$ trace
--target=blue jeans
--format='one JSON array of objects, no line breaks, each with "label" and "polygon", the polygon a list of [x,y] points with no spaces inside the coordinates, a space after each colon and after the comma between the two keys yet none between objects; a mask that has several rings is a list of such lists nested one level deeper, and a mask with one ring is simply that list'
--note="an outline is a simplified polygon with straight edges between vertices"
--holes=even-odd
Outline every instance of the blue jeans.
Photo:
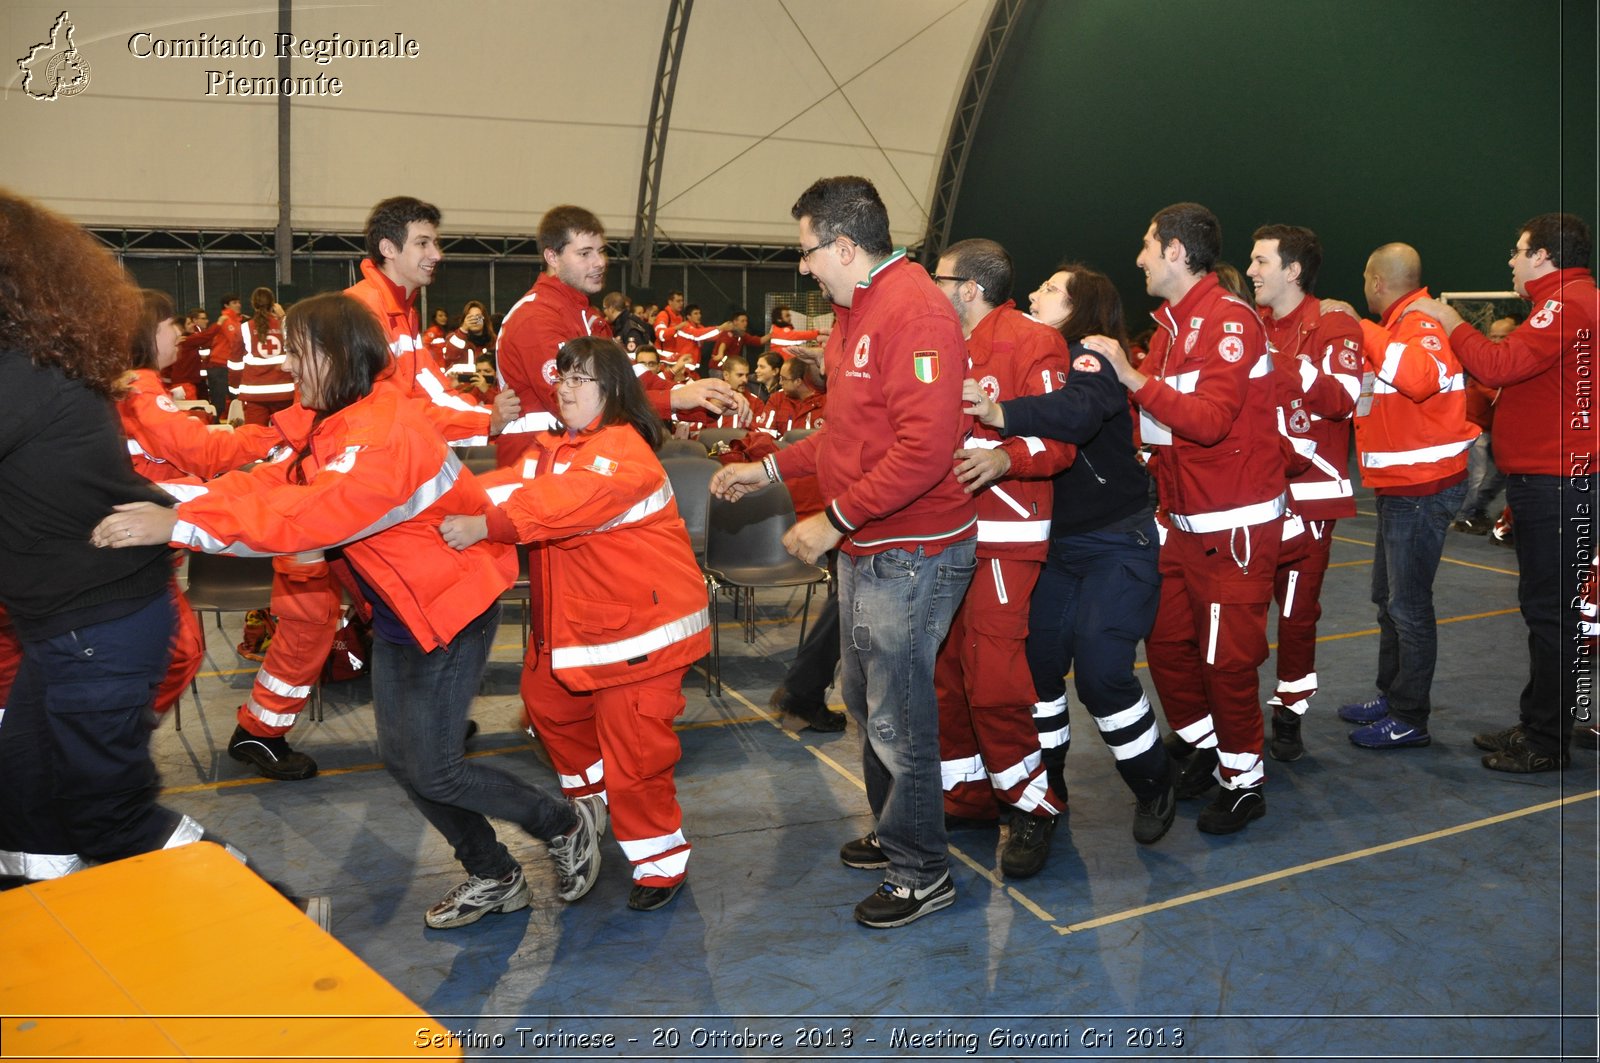
[{"label": "blue jeans", "polygon": [[936,655],[976,568],[975,539],[967,539],[934,554],[894,549],[861,557],[841,553],[838,566],[841,625],[842,692],[846,707],[863,732],[863,773],[878,840],[890,864],[885,879],[894,885],[922,889],[938,881],[948,870],[934,673]]},{"label": "blue jeans", "polygon": [[1431,686],[1437,659],[1437,632],[1432,590],[1448,528],[1466,493],[1464,482],[1427,496],[1376,495],[1378,526],[1372,578],[1372,601],[1377,605],[1380,634],[1377,688],[1388,697],[1391,716],[1425,731],[1431,708]]},{"label": "blue jeans", "polygon": [[1592,476],[1510,475],[1506,490],[1515,521],[1514,543],[1519,563],[1518,599],[1528,632],[1530,678],[1521,695],[1519,713],[1529,748],[1557,757],[1567,751],[1573,722],[1594,722],[1595,675],[1594,642],[1582,633],[1578,601],[1584,594],[1581,579],[1588,571],[1595,544],[1595,490]]},{"label": "blue jeans", "polygon": [[158,804],[159,776],[149,753],[152,699],[168,668],[175,607],[166,589],[128,614],[22,645],[22,660],[0,724],[0,872],[34,878],[51,877],[67,869],[68,860],[35,862],[32,857],[79,857],[93,861],[110,861],[159,849],[171,842],[182,817]]},{"label": "blue jeans", "polygon": [[386,767],[422,814],[453,847],[457,860],[474,876],[502,879],[518,866],[486,818],[490,816],[517,824],[544,842],[572,829],[576,817],[567,800],[465,755],[465,731],[472,701],[476,694],[498,621],[500,608],[496,604],[462,629],[448,645],[425,653],[417,644],[401,645],[380,637],[374,639],[372,685],[379,749]]}]

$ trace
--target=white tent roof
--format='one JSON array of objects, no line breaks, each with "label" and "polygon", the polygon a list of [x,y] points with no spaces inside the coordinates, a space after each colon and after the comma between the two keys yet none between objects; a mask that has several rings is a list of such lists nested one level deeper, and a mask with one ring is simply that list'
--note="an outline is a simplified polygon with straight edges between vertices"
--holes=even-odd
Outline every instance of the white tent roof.
[{"label": "white tent roof", "polygon": [[[668,0],[484,0],[446,5],[413,0],[342,4],[295,0],[294,30],[301,39],[415,40],[417,58],[294,59],[295,79],[339,78],[341,95],[295,96],[292,107],[292,223],[298,231],[358,231],[370,205],[389,194],[413,194],[440,204],[447,233],[528,234],[545,208],[563,201],[588,206],[621,238],[632,232]],[[888,206],[897,242],[921,238],[952,113],[993,0],[694,0],[673,106],[658,204],[657,238],[696,242],[789,243],[794,231],[787,211],[798,193],[817,176],[855,172],[873,178]],[[6,53],[34,70],[26,92],[17,63],[3,82],[0,117],[8,150],[0,154],[0,183],[88,224],[164,228],[271,228],[277,220],[277,99],[226,94],[228,71],[243,79],[275,77],[276,3],[229,10],[193,0],[160,3],[84,2],[68,9],[72,40],[89,79],[79,93],[41,100],[51,55],[67,50],[64,30],[50,40],[62,1],[9,0],[0,16]],[[262,42],[264,57],[160,55],[162,49],[241,39]]]}]

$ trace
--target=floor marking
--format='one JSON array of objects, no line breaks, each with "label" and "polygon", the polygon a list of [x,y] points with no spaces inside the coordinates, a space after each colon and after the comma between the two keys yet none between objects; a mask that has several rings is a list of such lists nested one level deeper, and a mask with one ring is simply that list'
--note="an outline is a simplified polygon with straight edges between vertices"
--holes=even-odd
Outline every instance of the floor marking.
[{"label": "floor marking", "polygon": [[1167,900],[1076,923],[1052,927],[1058,934],[1065,935],[1102,927],[1157,912],[1220,896],[1360,859],[1410,847],[1599,797],[1600,790],[1594,790],[1428,833],[1256,876],[1226,885],[1198,891]]},{"label": "floor marking", "polygon": [[1365,560],[1330,563],[1326,567],[1330,569],[1344,567],[1361,566],[1374,564],[1370,558]]},{"label": "floor marking", "polygon": [[[1480,619],[1516,614],[1520,612],[1520,608],[1509,608],[1504,609],[1440,619],[1435,620],[1438,626]],[[1317,642],[1331,641],[1380,634],[1380,629],[1372,628],[1339,634],[1319,636]]]},{"label": "floor marking", "polygon": [[[1441,562],[1512,576],[1518,576],[1521,574],[1516,570],[1510,570],[1456,559],[1448,557],[1441,557]],[[1369,547],[1375,547],[1375,542],[1354,539],[1337,535],[1333,535],[1331,539],[1344,543]],[[1335,566],[1329,564],[1330,568]]]}]

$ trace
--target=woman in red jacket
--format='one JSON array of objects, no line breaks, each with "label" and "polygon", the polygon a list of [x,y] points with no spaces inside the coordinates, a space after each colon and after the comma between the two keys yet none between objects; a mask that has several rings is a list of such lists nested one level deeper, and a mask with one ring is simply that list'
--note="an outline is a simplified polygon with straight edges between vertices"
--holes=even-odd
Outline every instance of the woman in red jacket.
[{"label": "woman in red jacket", "polygon": [[340,293],[296,303],[287,317],[288,363],[308,415],[278,419],[289,440],[268,463],[212,481],[173,510],[142,502],[121,506],[92,533],[95,545],[120,547],[164,543],[221,554],[283,554],[338,547],[374,612],[373,694],[379,746],[386,766],[427,820],[445,836],[470,877],[425,913],[427,926],[446,929],[527,906],[531,896],[521,867],[496,836],[488,815],[517,824],[550,847],[563,900],[574,901],[591,889],[600,861],[594,812],[463,756],[467,721],[498,619],[497,598],[514,580],[516,563],[511,549],[490,544],[459,552],[444,546],[437,529],[447,515],[484,513],[489,500],[414,402],[389,380],[390,352],[380,324],[362,304]]},{"label": "woman in red jacket", "polygon": [[684,836],[672,772],[682,752],[671,722],[683,711],[682,681],[690,664],[709,652],[708,602],[704,583],[664,470],[655,455],[664,431],[619,344],[610,339],[580,337],[564,345],[556,361],[558,412],[567,430],[541,433],[523,464],[503,471],[489,495],[500,504],[484,514],[446,518],[440,530],[449,544],[465,550],[482,541],[534,543],[535,566],[543,574],[545,613],[542,641],[531,647],[521,686],[524,703],[570,798],[608,798],[613,832],[634,870],[628,907],[652,911],[670,902],[684,882],[690,846]]}]

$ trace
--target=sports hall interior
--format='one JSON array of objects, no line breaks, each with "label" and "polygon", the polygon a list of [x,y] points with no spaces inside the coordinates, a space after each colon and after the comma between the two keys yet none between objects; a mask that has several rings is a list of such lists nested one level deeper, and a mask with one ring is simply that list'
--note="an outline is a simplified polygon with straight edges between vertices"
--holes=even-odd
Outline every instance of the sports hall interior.
[{"label": "sports hall interior", "polygon": [[[1316,228],[1327,250],[1317,294],[1358,302],[1365,256],[1389,240],[1415,245],[1431,292],[1506,293],[1506,252],[1524,218],[1561,209],[1598,222],[1596,7],[1566,0],[1314,0],[1281,6],[1134,0],[551,0],[322,8],[294,0],[231,13],[191,0],[145,5],[96,0],[70,9],[91,79],[82,94],[44,104],[25,98],[14,74],[0,103],[0,181],[96,231],[135,277],[187,307],[266,284],[290,300],[352,283],[367,206],[406,193],[440,204],[446,263],[424,304],[455,309],[474,297],[503,314],[535,278],[534,223],[554,203],[586,204],[609,227],[612,288],[658,300],[678,288],[708,313],[817,299],[798,273],[789,203],[816,176],[862,172],[883,190],[896,240],[928,258],[945,242],[986,235],[1007,246],[1023,297],[1062,260],[1085,261],[1116,281],[1135,332],[1153,305],[1132,262],[1152,212],[1176,200],[1206,203],[1223,221],[1223,258],[1243,267],[1255,226],[1282,221]],[[1069,808],[1044,873],[1019,883],[999,875],[997,830],[952,832],[953,908],[894,932],[857,927],[850,908],[874,880],[839,864],[837,846],[870,830],[856,725],[836,735],[785,729],[767,705],[799,642],[804,591],[761,590],[749,614],[720,599],[720,693],[703,662],[688,673],[677,786],[693,854],[684,893],[658,913],[626,910],[626,860],[607,838],[600,884],[578,904],[562,905],[540,844],[503,829],[534,886],[532,907],[443,933],[420,917],[460,868],[379,764],[366,679],[327,685],[291,737],[321,765],[314,780],[273,783],[227,758],[226,741],[255,669],[235,653],[244,613],[203,614],[208,654],[195,689],[153,742],[167,802],[231,840],[266,877],[331,901],[331,937],[425,1018],[398,1025],[363,1011],[340,1021],[373,1032],[349,1058],[410,1058],[426,1050],[530,1058],[1594,1059],[1600,1051],[1600,759],[1577,747],[1568,771],[1515,777],[1483,770],[1470,736],[1512,724],[1528,667],[1514,554],[1486,538],[1451,533],[1434,589],[1440,636],[1431,747],[1374,754],[1351,746],[1334,708],[1372,696],[1378,638],[1369,582],[1375,521],[1370,491],[1357,490],[1358,516],[1337,524],[1302,761],[1267,764],[1267,815],[1241,834],[1215,838],[1194,830],[1195,801],[1153,847],[1129,837],[1132,803],[1090,718],[1073,696]],[[290,100],[207,96],[206,68],[273,75],[275,61],[136,58],[129,37],[273,36],[282,6],[302,37],[415,37],[416,60],[333,60],[344,93]],[[511,593],[473,712],[472,754],[552,787],[554,778],[523,731],[518,686],[526,606]],[[153,974],[180,990],[282,963],[271,936],[248,922],[217,927],[206,952]],[[0,15],[7,55],[23,55],[60,14],[59,5],[13,0]],[[130,1014],[171,1029],[184,1009],[143,1004],[129,981]],[[241,990],[234,1022],[281,1011]]]}]

